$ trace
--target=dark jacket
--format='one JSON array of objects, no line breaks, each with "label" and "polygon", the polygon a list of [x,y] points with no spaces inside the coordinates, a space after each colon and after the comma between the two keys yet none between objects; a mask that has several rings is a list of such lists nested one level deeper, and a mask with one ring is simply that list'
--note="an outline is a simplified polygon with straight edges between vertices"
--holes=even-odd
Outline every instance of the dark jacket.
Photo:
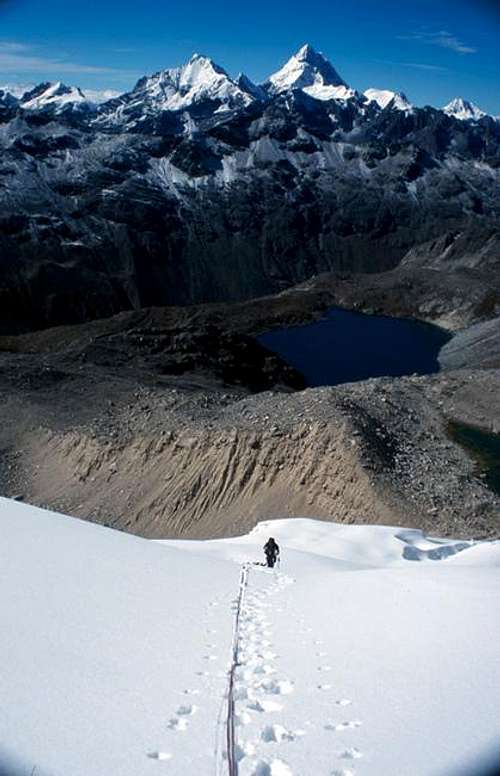
[{"label": "dark jacket", "polygon": [[276,557],[280,554],[280,550],[278,544],[271,537],[264,546],[264,549],[266,556]]}]

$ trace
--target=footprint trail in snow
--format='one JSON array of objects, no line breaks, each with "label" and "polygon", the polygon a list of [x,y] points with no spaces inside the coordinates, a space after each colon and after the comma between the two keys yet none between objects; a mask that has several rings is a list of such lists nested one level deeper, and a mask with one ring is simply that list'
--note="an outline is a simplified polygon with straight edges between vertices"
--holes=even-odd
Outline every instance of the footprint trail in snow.
[{"label": "footprint trail in snow", "polygon": [[[296,693],[294,678],[283,673],[274,635],[274,619],[277,612],[284,609],[276,604],[282,594],[294,581],[291,577],[276,571],[259,570],[250,572],[238,611],[238,600],[230,602],[232,617],[238,616],[237,660],[232,688],[234,731],[233,755],[238,776],[299,776],[293,761],[300,750],[300,740],[305,736],[311,737],[309,745],[313,746],[314,727],[307,721],[290,720],[290,709],[287,716],[287,700]],[[363,752],[356,746],[355,733],[362,723],[346,715],[347,707],[351,705],[351,699],[335,695],[335,670],[328,662],[329,655],[322,640],[313,638],[313,631],[300,620],[301,632],[311,649],[303,656],[307,659],[316,658],[311,667],[312,676],[311,691],[325,694],[332,717],[327,716],[321,727],[331,742],[332,763],[324,776],[355,776],[354,766],[363,758]],[[182,691],[178,703],[171,708],[171,716],[165,723],[167,734],[174,737],[195,733],[198,706],[190,701],[207,692],[216,690],[212,683],[228,674],[217,669],[218,652],[221,645],[216,643],[216,630],[210,627],[206,631],[205,652],[200,652],[200,661],[207,669],[214,662],[216,671],[199,670],[194,673],[206,688],[188,687]],[[160,748],[146,753],[151,760],[167,762],[173,757],[167,749]],[[221,604],[215,600],[207,607],[209,613]],[[225,773],[229,762],[226,750],[226,764],[221,772]]]},{"label": "footprint trail in snow", "polygon": [[[238,664],[234,689],[235,719],[238,731],[236,753],[238,764],[238,773],[242,776],[293,776],[292,770],[281,756],[281,747],[305,735],[303,730],[290,730],[280,722],[280,716],[286,705],[286,698],[295,690],[293,681],[279,671],[279,657],[273,649],[273,625],[268,611],[277,610],[273,600],[294,581],[288,576],[279,572],[261,571],[253,573],[270,584],[262,589],[252,584],[252,575],[244,595],[240,612],[238,640]],[[244,739],[244,730],[249,725],[252,729],[255,738]],[[278,756],[277,745],[280,749]]]},{"label": "footprint trail in snow", "polygon": [[[234,691],[237,738],[236,754],[239,776],[298,776],[287,760],[287,750],[292,763],[294,759],[293,748],[306,732],[287,722],[287,700],[295,691],[294,677],[283,675],[280,669],[280,657],[274,645],[273,618],[283,607],[275,605],[280,595],[295,580],[278,572],[261,571],[250,574],[240,612],[238,647],[238,664]],[[333,696],[329,704],[331,713],[338,708],[338,718],[332,720],[327,717],[323,726],[326,735],[332,735],[332,754],[339,764],[327,773],[342,776],[354,776],[355,772],[351,764],[362,759],[364,754],[356,744],[356,732],[362,721],[345,716],[345,710],[353,702],[348,698]],[[324,642],[314,637],[313,630],[301,621],[301,634],[313,648],[306,656],[315,655],[317,662],[311,669],[318,672],[317,678],[322,680],[310,689],[333,695],[335,691],[335,673],[333,665],[329,664]],[[307,736],[314,736],[314,731],[306,721]],[[268,580],[270,585],[262,587],[258,584]]]}]

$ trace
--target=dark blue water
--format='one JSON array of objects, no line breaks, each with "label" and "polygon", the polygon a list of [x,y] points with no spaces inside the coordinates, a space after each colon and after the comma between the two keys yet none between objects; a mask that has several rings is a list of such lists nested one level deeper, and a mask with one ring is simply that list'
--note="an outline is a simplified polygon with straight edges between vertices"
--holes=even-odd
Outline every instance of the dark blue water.
[{"label": "dark blue water", "polygon": [[258,341],[270,350],[280,355],[283,359],[302,373],[310,386],[331,385],[357,381],[379,376],[399,376],[411,374],[427,374],[439,371],[438,355],[440,348],[450,339],[450,335],[438,327],[413,320],[363,314],[338,308],[330,308],[322,320],[311,324],[271,330],[258,337]]}]

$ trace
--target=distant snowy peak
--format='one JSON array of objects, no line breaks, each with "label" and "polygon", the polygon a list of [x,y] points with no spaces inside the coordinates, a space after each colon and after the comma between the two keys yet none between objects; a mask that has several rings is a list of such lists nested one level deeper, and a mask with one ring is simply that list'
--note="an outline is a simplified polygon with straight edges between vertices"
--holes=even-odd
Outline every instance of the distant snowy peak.
[{"label": "distant snowy peak", "polygon": [[60,82],[54,83],[44,83],[39,85],[23,96],[20,104],[23,109],[32,111],[39,110],[49,110],[58,113],[69,110],[78,109],[85,105],[89,105],[89,101],[84,94],[79,88],[66,85]]},{"label": "distant snowy peak", "polygon": [[17,101],[21,99],[26,93],[34,89],[34,84],[26,84],[8,83],[6,84],[0,84],[0,94],[3,95],[3,100],[8,96],[13,98]]},{"label": "distant snowy peak", "polygon": [[144,77],[139,81],[130,95],[134,99],[138,99],[147,102],[149,106],[161,110],[183,110],[198,102],[205,100],[217,101],[231,107],[241,107],[252,102],[254,98],[251,93],[230,78],[226,71],[217,65],[209,58],[195,53],[185,66],[161,71],[149,77]]},{"label": "distant snowy peak", "polygon": [[121,93],[115,90],[109,89],[100,90],[88,89],[83,90],[79,88],[64,85],[60,82],[55,83],[45,82],[39,85],[29,84],[6,84],[0,85],[0,100],[6,101],[10,100],[28,110],[42,110],[47,108],[54,109],[57,113],[62,109],[73,106],[96,105],[118,97]]},{"label": "distant snowy peak", "polygon": [[367,98],[368,103],[375,102],[383,110],[390,106],[393,109],[409,112],[413,112],[413,107],[403,92],[395,92],[391,90],[383,90],[371,88],[365,91],[363,95]]},{"label": "distant snowy peak", "polygon": [[465,120],[476,121],[488,115],[473,103],[463,99],[464,98],[455,98],[442,109],[446,114],[454,117],[460,120]]},{"label": "distant snowy peak", "polygon": [[317,99],[323,100],[336,99],[348,99],[355,95],[355,91],[350,89],[331,64],[322,54],[315,51],[310,45],[306,44],[297,53],[292,56],[284,66],[270,77],[264,86],[269,93],[276,94],[294,89],[300,89]]}]

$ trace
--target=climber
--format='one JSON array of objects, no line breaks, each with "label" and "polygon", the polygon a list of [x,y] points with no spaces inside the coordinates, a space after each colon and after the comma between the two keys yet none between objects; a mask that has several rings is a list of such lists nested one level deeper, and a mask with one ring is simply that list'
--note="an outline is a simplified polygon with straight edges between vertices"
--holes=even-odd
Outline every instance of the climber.
[{"label": "climber", "polygon": [[268,567],[273,568],[280,554],[280,550],[278,545],[272,537],[268,539],[268,540],[264,546],[264,551],[266,555],[267,565]]}]

